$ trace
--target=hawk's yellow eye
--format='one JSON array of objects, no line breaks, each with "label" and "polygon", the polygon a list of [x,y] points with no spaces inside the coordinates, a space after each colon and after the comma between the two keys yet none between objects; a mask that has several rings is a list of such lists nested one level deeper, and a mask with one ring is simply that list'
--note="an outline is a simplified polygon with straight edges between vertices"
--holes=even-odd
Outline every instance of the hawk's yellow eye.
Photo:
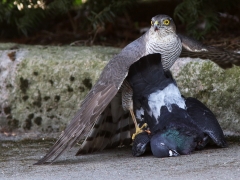
[{"label": "hawk's yellow eye", "polygon": [[170,23],[171,22],[167,19],[163,20],[163,22],[164,25],[169,25]]},{"label": "hawk's yellow eye", "polygon": [[151,21],[151,25],[153,25],[153,21]]}]

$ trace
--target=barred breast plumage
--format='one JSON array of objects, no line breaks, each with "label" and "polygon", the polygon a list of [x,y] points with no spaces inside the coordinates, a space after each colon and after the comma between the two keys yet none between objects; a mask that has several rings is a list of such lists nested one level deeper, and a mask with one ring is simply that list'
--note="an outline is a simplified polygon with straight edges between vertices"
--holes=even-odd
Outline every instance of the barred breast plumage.
[{"label": "barred breast plumage", "polygon": [[174,63],[179,57],[181,53],[182,49],[182,44],[180,39],[177,35],[172,33],[173,34],[166,35],[162,35],[161,41],[157,43],[156,41],[151,41],[151,39],[149,43],[147,43],[147,54],[152,54],[156,53],[156,51],[160,53],[162,56],[162,62],[163,68],[165,71],[170,69],[171,67]]}]

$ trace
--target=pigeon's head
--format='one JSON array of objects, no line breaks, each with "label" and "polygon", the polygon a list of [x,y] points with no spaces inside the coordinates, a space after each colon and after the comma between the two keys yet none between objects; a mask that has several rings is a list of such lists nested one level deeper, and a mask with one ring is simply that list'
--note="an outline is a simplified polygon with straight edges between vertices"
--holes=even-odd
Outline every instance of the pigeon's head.
[{"label": "pigeon's head", "polygon": [[157,31],[167,33],[176,33],[176,27],[174,22],[172,18],[166,15],[158,15],[154,16],[151,20],[151,28],[155,31]]},{"label": "pigeon's head", "polygon": [[173,145],[171,141],[171,143],[163,136],[164,135],[159,133],[155,135],[151,138],[150,144],[151,146],[151,150],[154,156],[159,158],[168,157],[173,157],[181,155],[172,147]]},{"label": "pigeon's head", "polygon": [[133,140],[132,152],[133,156],[139,156],[145,153],[146,150],[150,140],[149,136],[147,132],[143,132],[138,134],[135,136],[134,142]]}]

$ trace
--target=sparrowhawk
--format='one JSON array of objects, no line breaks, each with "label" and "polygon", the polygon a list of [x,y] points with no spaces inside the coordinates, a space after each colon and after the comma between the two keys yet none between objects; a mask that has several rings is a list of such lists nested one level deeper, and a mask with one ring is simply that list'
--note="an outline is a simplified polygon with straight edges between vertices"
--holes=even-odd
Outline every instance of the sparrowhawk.
[{"label": "sparrowhawk", "polygon": [[[150,54],[161,54],[162,64],[164,70],[167,71],[179,57],[184,55],[210,59],[211,60],[224,68],[230,68],[233,64],[240,65],[240,54],[230,52],[217,48],[206,46],[203,45],[183,36],[177,34],[175,25],[171,17],[164,15],[158,15],[152,18],[150,29],[143,35],[123,48],[120,53],[114,56],[108,63],[103,70],[98,80],[82,102],[79,110],[62,133],[57,141],[43,158],[39,160],[36,164],[42,164],[49,160],[53,161],[61,155],[66,149],[74,146],[80,139],[85,138],[85,140],[77,154],[88,153],[104,149],[104,148],[117,146],[121,143],[131,143],[131,135],[134,129],[134,124],[128,112],[123,110],[121,105],[122,99],[122,87],[123,82],[127,76],[131,65],[142,58]],[[126,109],[129,109],[132,113],[134,108],[128,100]],[[132,96],[131,89],[127,91],[128,97]],[[189,53],[185,54],[187,50]]]}]

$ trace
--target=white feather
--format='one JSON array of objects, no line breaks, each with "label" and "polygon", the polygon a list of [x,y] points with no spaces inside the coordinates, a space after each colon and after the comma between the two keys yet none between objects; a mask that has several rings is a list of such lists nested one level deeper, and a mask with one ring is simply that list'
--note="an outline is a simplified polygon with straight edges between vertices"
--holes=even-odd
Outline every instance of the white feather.
[{"label": "white feather", "polygon": [[185,101],[181,96],[181,94],[177,86],[173,84],[169,84],[167,87],[162,90],[159,90],[149,96],[148,101],[149,106],[152,111],[153,116],[157,119],[160,117],[160,111],[162,106],[166,106],[167,107],[169,112],[173,111],[172,110],[172,108],[171,104],[175,104],[179,106],[180,108],[185,109],[186,107]]},{"label": "white feather", "polygon": [[135,114],[137,119],[139,120],[143,120],[143,118],[142,118],[144,115],[144,111],[142,107],[140,109],[136,109]]}]

